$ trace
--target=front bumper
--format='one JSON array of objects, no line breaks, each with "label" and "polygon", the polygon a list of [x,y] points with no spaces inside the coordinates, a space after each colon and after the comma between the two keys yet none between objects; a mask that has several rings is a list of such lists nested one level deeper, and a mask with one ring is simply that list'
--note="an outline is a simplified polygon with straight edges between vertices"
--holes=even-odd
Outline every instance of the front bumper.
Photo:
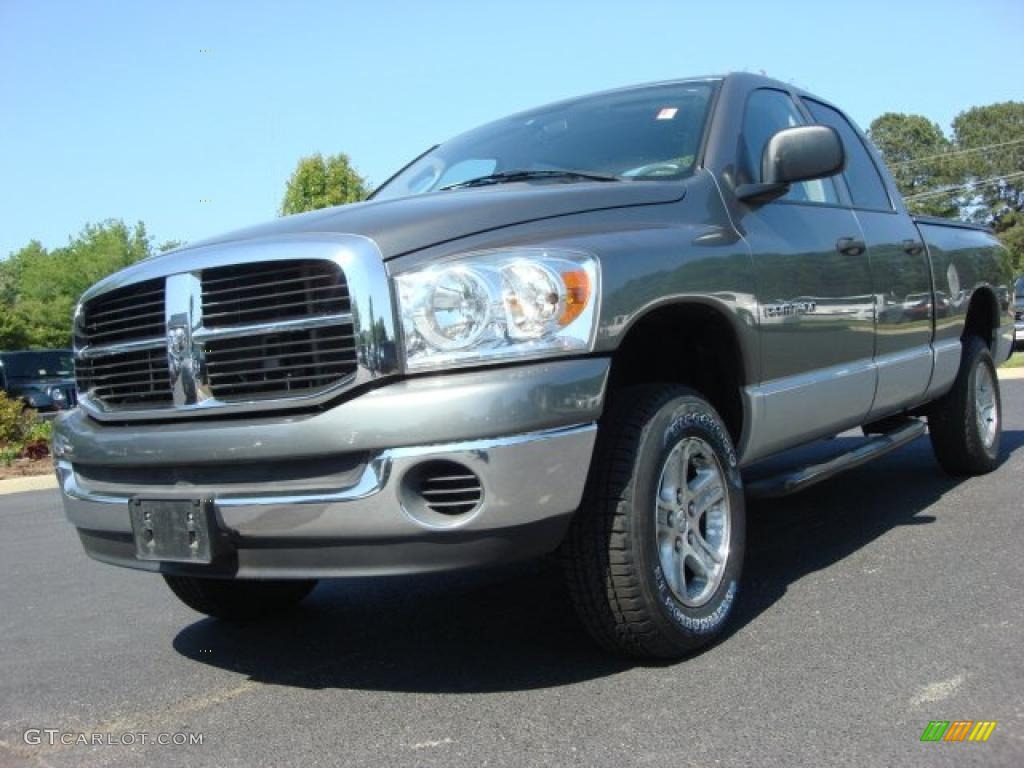
[{"label": "front bumper", "polygon": [[[409,380],[381,388],[312,416],[211,423],[206,421],[166,425],[100,426],[79,412],[60,419],[55,434],[56,465],[68,519],[76,526],[87,553],[100,561],[146,570],[250,578],[298,578],[420,572],[503,562],[549,552],[559,543],[583,493],[609,368],[607,360],[588,359]],[[231,541],[230,555],[207,567],[136,560],[129,511],[131,497],[212,499],[218,524]],[[408,502],[410,472],[429,461],[452,461],[479,477],[483,499],[471,513],[442,520],[417,514]],[[244,486],[218,481],[218,472],[307,458],[309,464],[331,462],[334,455],[348,469],[328,476],[339,485],[319,488],[314,476],[291,488],[286,482],[252,482],[251,472]]]}]

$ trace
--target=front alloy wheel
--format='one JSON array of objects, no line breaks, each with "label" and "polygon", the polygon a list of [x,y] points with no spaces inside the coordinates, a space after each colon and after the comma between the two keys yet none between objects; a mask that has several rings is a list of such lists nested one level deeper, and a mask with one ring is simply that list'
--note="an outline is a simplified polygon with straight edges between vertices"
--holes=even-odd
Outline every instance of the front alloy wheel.
[{"label": "front alloy wheel", "polygon": [[706,644],[721,632],[732,611],[738,589],[745,535],[743,488],[735,452],[724,424],[712,406],[698,394],[681,386],[660,384],[620,390],[601,424],[583,502],[574,519],[561,551],[568,588],[583,625],[600,645],[616,652],[647,658],[678,658]]},{"label": "front alloy wheel", "polygon": [[687,437],[676,445],[663,464],[655,513],[660,564],[671,591],[684,606],[697,607],[707,603],[721,583],[729,553],[730,533],[730,514],[724,475],[718,459],[710,445],[699,437]]}]

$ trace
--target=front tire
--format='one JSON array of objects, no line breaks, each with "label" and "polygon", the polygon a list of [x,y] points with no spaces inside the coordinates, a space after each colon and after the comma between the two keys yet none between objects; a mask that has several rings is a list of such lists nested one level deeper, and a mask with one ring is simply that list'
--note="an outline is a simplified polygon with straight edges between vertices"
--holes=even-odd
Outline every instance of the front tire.
[{"label": "front tire", "polygon": [[560,551],[569,591],[584,626],[603,648],[630,656],[653,658],[678,658],[712,641],[727,623],[737,594],[744,550],[745,516],[742,482],[733,445],[720,416],[694,391],[676,385],[653,385],[622,390],[602,424],[584,499]]},{"label": "front tire", "polygon": [[252,620],[282,613],[298,605],[316,586],[317,580],[242,580],[203,578],[174,575],[164,575],[165,583],[181,601],[194,610],[212,617],[232,621]]},{"label": "front tire", "polygon": [[930,439],[937,459],[946,472],[955,476],[981,475],[992,471],[997,466],[1001,433],[1001,398],[996,369],[990,350],[980,338],[970,336],[965,339],[960,368],[952,389],[929,408],[928,417]]}]

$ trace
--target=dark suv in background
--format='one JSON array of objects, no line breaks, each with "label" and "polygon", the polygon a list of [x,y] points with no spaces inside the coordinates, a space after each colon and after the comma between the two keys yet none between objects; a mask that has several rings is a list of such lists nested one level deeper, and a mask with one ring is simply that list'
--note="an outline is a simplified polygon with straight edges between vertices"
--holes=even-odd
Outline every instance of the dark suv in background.
[{"label": "dark suv in background", "polygon": [[70,350],[60,349],[0,352],[0,389],[10,397],[22,399],[27,405],[43,414],[51,414],[74,407],[77,401],[74,377],[73,357]]}]

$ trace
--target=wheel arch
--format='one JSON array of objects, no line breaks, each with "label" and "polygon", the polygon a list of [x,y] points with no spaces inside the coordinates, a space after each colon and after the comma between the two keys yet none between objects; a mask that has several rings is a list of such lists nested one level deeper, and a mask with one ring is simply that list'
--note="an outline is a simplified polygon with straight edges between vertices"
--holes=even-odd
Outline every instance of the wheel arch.
[{"label": "wheel arch", "polygon": [[966,341],[969,336],[976,336],[984,342],[994,354],[999,326],[999,304],[995,293],[990,286],[984,284],[976,287],[971,293],[965,318],[962,334],[962,341]]},{"label": "wheel arch", "polygon": [[645,383],[666,382],[689,386],[707,399],[723,419],[735,445],[739,446],[747,420],[741,389],[750,382],[755,365],[749,339],[743,338],[750,333],[735,307],[710,297],[666,298],[651,304],[634,314],[623,328],[613,352],[608,392],[611,400],[624,387]]}]

